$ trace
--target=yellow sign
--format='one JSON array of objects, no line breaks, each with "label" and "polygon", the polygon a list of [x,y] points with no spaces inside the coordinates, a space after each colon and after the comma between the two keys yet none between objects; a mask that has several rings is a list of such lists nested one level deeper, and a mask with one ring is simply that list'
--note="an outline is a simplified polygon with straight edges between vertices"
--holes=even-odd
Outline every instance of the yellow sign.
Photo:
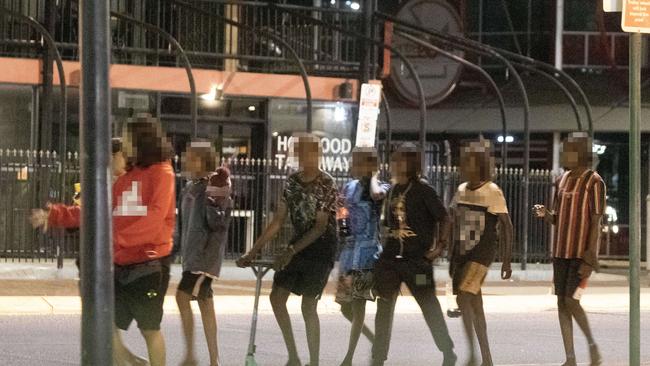
[{"label": "yellow sign", "polygon": [[622,29],[627,32],[642,33],[650,33],[650,0],[623,0],[622,25]]}]

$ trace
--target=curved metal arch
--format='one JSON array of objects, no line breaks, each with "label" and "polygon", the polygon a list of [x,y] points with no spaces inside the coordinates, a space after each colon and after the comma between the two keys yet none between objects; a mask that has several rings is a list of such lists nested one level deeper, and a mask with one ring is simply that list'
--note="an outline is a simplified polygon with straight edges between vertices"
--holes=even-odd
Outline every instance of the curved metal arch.
[{"label": "curved metal arch", "polygon": [[[412,42],[436,52],[447,58],[462,64],[481,74],[486,81],[490,84],[497,97],[502,119],[502,133],[504,137],[508,135],[506,116],[505,102],[502,94],[493,78],[483,69],[477,65],[449,52],[442,49],[421,39],[419,39],[403,32],[397,31],[398,35],[407,39]],[[507,144],[504,142],[501,147],[502,149],[501,153],[502,155],[503,166],[507,168]]]},{"label": "curved metal arch", "polygon": [[[384,163],[387,164],[390,160],[391,147],[392,141],[391,118],[391,113],[390,106],[382,88],[381,97],[381,105],[384,110],[386,117],[386,123],[387,127],[386,132],[386,143]],[[379,133],[379,128],[377,128],[377,137]]]},{"label": "curved metal arch", "polygon": [[312,133],[312,115],[313,107],[311,89],[308,74],[302,60],[292,46],[282,38],[270,32],[263,30],[253,29],[244,24],[209,12],[184,1],[176,0],[170,0],[171,2],[187,8],[207,16],[212,17],[230,25],[256,35],[261,35],[278,42],[290,53],[300,71],[301,77],[304,85],[307,105],[307,131]]},{"label": "curved metal arch", "polygon": [[196,87],[191,64],[187,55],[180,43],[170,34],[159,27],[149,23],[144,22],[124,14],[112,11],[111,10],[110,15],[123,20],[137,25],[157,33],[165,37],[170,44],[178,51],[183,62],[187,75],[190,87],[191,101],[191,119],[194,131],[194,138],[198,138],[198,111]]},{"label": "curved metal arch", "polygon": [[486,45],[479,42],[461,37],[451,35],[428,29],[412,23],[401,21],[393,16],[382,12],[374,12],[379,17],[388,21],[401,23],[415,30],[434,36],[442,38],[455,43],[458,43],[473,47],[478,47],[495,51],[506,57],[516,60],[521,63],[527,63],[548,71],[547,74],[554,75],[558,75],[565,79],[578,92],[586,111],[589,134],[593,137],[593,119],[591,106],[587,97],[584,91],[572,77],[562,70],[556,68],[552,65],[506,50],[492,46]]},{"label": "curved metal arch", "polygon": [[535,68],[529,65],[523,64],[524,63],[515,62],[514,64],[518,67],[523,69],[534,73],[544,77],[558,87],[569,101],[575,116],[577,124],[578,130],[582,131],[583,127],[580,114],[575,99],[568,89],[556,78],[552,75],[544,71]]},{"label": "curved metal arch", "polygon": [[26,15],[14,12],[4,6],[0,6],[0,14],[6,17],[13,17],[29,25],[39,32],[47,44],[51,52],[53,52],[58,71],[61,93],[61,127],[59,132],[60,136],[59,146],[62,166],[60,186],[61,192],[61,198],[63,201],[64,197],[66,179],[65,170],[63,166],[66,158],[67,142],[67,86],[62,58],[56,46],[56,42],[52,36],[38,21],[31,17]]},{"label": "curved metal arch", "polygon": [[[438,32],[432,32],[419,27],[416,29],[410,26],[410,23],[391,17],[388,20],[403,28],[409,29],[415,29],[415,32],[431,36],[452,47],[463,49],[469,52],[476,52],[477,48],[488,56],[497,60],[506,66],[515,79],[518,88],[521,94],[523,102],[524,128],[524,148],[523,195],[522,204],[524,212],[528,211],[529,201],[530,158],[530,106],[527,91],[519,73],[512,63],[497,51],[479,44],[474,46],[460,45],[453,41],[449,41],[442,37],[438,36]],[[522,224],[524,228],[522,235],[523,249],[522,269],[526,269],[528,250],[528,215],[522,216]]]},{"label": "curved metal arch", "polygon": [[339,26],[328,23],[318,19],[295,12],[284,7],[280,7],[273,4],[269,4],[280,11],[306,20],[313,23],[362,40],[366,43],[374,44],[385,49],[389,50],[402,60],[413,77],[415,82],[418,93],[418,98],[420,102],[420,147],[422,155],[422,172],[425,173],[425,160],[424,158],[426,150],[426,103],[424,91],[419,75],[411,62],[396,48],[383,42],[366,36],[356,32],[345,29]]}]

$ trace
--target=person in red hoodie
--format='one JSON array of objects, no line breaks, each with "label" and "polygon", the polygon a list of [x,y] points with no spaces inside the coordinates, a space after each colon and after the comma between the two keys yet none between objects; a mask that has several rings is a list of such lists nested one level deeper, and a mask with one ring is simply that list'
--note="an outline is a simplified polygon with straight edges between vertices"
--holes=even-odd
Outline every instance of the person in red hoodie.
[{"label": "person in red hoodie", "polygon": [[[151,366],[164,366],[166,359],[165,341],[160,329],[163,313],[163,304],[169,281],[170,261],[169,257],[172,249],[172,238],[175,222],[175,176],[170,161],[172,149],[158,122],[150,117],[139,117],[126,124],[124,131],[123,149],[128,161],[127,172],[116,180],[113,186],[113,247],[115,271],[115,322],[118,329],[127,330],[132,322],[136,321],[147,344]],[[80,208],[57,205],[50,208],[48,216],[48,225],[52,227],[79,227]],[[114,343],[116,360],[124,364],[144,364],[138,359],[123,345],[119,331],[115,331]]]}]

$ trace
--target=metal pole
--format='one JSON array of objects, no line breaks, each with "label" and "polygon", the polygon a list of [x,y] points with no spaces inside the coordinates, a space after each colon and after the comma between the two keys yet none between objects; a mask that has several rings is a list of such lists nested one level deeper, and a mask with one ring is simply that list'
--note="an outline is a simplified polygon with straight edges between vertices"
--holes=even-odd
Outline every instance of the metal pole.
[{"label": "metal pole", "polygon": [[555,39],[555,52],[554,65],[556,69],[562,69],[563,65],[563,39],[564,17],[564,0],[556,0],[556,16]]},{"label": "metal pole", "polygon": [[104,366],[113,366],[113,352],[112,336],[114,320],[114,297],[112,251],[112,234],[111,209],[109,191],[110,179],[109,175],[110,147],[110,96],[109,73],[111,40],[110,42],[109,2],[100,0],[80,0],[80,20],[79,24],[81,73],[80,106],[81,176],[83,209],[81,219],[81,270],[82,326],[81,365]]},{"label": "metal pole", "polygon": [[390,162],[391,147],[392,141],[392,132],[391,115],[390,106],[387,99],[385,94],[382,89],[381,103],[383,107],[385,112],[386,124],[386,137],[385,158],[384,163],[387,164]]},{"label": "metal pole", "polygon": [[630,301],[629,358],[629,365],[634,366],[640,365],[640,254],[641,232],[641,212],[640,208],[641,200],[640,194],[641,186],[640,139],[641,86],[641,57],[642,35],[638,33],[631,33],[629,42],[630,46],[629,56],[630,62],[629,89],[630,101],[629,165],[629,215],[630,219],[629,254]]},{"label": "metal pole", "polygon": [[646,197],[646,236],[645,240],[646,246],[646,270],[650,272],[650,219],[650,215],[648,215],[648,212],[650,212],[650,195],[649,193]]},{"label": "metal pole", "polygon": [[[360,43],[362,55],[360,71],[360,84],[367,83],[370,78],[370,64],[371,60],[372,48],[367,43]],[[362,0],[363,22],[363,28],[364,36],[368,38],[372,38],[372,25],[374,9],[372,7],[372,0]]]},{"label": "metal pole", "polygon": [[[53,136],[52,132],[53,124],[53,67],[52,62],[54,57],[53,52],[51,47],[47,47],[43,52],[42,79],[42,95],[40,107],[41,129],[41,140],[40,149],[49,151],[56,149],[53,143]],[[56,23],[56,3],[52,1],[45,4],[44,15],[45,21],[43,25],[46,30],[51,34],[55,33]],[[63,161],[65,154],[63,150],[58,150]],[[59,198],[63,202],[63,192],[62,190]]]}]

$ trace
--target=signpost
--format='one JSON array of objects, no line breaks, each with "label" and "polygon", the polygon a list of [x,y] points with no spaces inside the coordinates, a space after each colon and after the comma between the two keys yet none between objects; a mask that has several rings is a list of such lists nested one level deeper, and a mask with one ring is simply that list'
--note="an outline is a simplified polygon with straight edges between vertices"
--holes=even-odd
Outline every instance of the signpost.
[{"label": "signpost", "polygon": [[376,142],[376,137],[377,123],[379,112],[379,107],[381,102],[382,86],[378,81],[373,83],[364,83],[361,88],[361,92],[357,130],[355,147],[374,147]]},{"label": "signpost", "polygon": [[640,86],[642,33],[650,33],[650,0],[623,0],[622,15],[622,29],[630,33],[629,50],[629,99],[630,109],[629,154],[629,207],[630,221],[629,250],[630,304],[629,357],[629,365],[634,366],[640,365],[640,269],[641,217],[640,176],[641,172],[640,155],[640,121],[641,91]]}]

